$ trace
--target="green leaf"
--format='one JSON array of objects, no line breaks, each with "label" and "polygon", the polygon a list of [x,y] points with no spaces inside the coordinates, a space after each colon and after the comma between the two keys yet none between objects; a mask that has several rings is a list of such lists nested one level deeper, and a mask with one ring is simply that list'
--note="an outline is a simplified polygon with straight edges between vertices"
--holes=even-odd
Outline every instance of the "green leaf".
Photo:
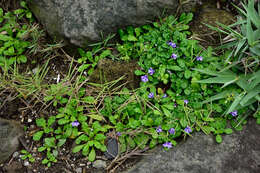
[{"label": "green leaf", "polygon": [[102,141],[106,139],[106,136],[102,134],[98,134],[95,136],[95,140],[100,141]]},{"label": "green leaf", "polygon": [[17,60],[20,64],[20,62],[25,63],[27,62],[27,57],[25,55],[21,55],[17,57]]},{"label": "green leaf", "polygon": [[217,143],[221,143],[222,142],[222,138],[221,135],[216,135],[216,141]]},{"label": "green leaf", "polygon": [[47,124],[49,128],[54,122],[55,122],[56,118],[55,116],[50,116],[48,119]]},{"label": "green leaf", "polygon": [[104,119],[103,116],[96,114],[87,114],[87,116],[95,120],[102,121]]},{"label": "green leaf", "polygon": [[73,148],[72,152],[75,153],[80,152],[78,151],[82,150],[82,148],[86,145],[84,144],[82,145],[78,145]]},{"label": "green leaf", "polygon": [[61,125],[63,125],[69,122],[71,122],[67,119],[63,118],[59,120],[58,119],[58,124]]},{"label": "green leaf", "polygon": [[237,81],[239,79],[235,77],[237,76],[222,76],[220,77],[216,77],[210,78],[203,80],[196,81],[199,83],[227,83],[231,82],[233,83]]},{"label": "green leaf", "polygon": [[92,149],[88,156],[88,160],[91,162],[93,162],[94,161],[96,157],[96,153],[94,148],[92,148]]},{"label": "green leaf", "polygon": [[69,126],[66,130],[64,136],[66,138],[70,137],[72,134],[73,129],[72,126]]},{"label": "green leaf", "polygon": [[44,101],[47,102],[53,99],[55,97],[51,96],[46,96],[45,98],[44,96]]},{"label": "green leaf", "polygon": [[235,99],[229,108],[226,112],[225,115],[226,113],[226,115],[235,110],[236,110],[236,109],[240,102],[243,97],[244,93],[242,93],[240,94],[235,97]]},{"label": "green leaf", "polygon": [[100,58],[104,58],[110,55],[111,55],[111,51],[108,49],[104,51],[100,54]]},{"label": "green leaf", "polygon": [[39,141],[41,138],[44,132],[43,131],[40,131],[36,132],[33,136],[33,140],[35,141]]},{"label": "green leaf", "polygon": [[166,116],[167,117],[171,117],[172,115],[172,113],[167,109],[163,107],[162,108],[162,109],[164,113]]},{"label": "green leaf", "polygon": [[3,41],[9,41],[13,40],[13,38],[9,36],[1,34],[0,35],[0,40]]},{"label": "green leaf", "polygon": [[49,160],[45,158],[46,159],[42,160],[42,164],[46,164],[49,163]]},{"label": "green leaf", "polygon": [[144,75],[145,73],[144,72],[140,70],[136,70],[135,73],[135,75],[140,76],[140,75]]},{"label": "green leaf", "polygon": [[260,86],[259,86],[255,88],[249,92],[241,99],[240,103],[243,107],[246,103],[248,103],[249,100],[256,96],[260,93]]},{"label": "green leaf", "polygon": [[82,155],[87,156],[89,152],[89,145],[86,144],[86,146],[85,144],[82,150]]},{"label": "green leaf", "polygon": [[191,71],[187,70],[186,70],[184,74],[184,76],[187,80],[188,79],[190,78],[192,74]]},{"label": "green leaf", "polygon": [[43,118],[38,118],[40,119],[36,119],[36,125],[39,127],[45,127],[46,125],[46,120]]},{"label": "green leaf", "polygon": [[45,138],[45,140],[44,140],[46,145],[48,146],[46,147],[55,147],[55,138],[53,137],[49,138]]},{"label": "green leaf", "polygon": [[38,148],[38,152],[41,152],[45,150],[46,148],[47,147],[43,146]]},{"label": "green leaf", "polygon": [[258,120],[256,121],[259,126],[260,124],[260,117],[256,119]]},{"label": "green leaf", "polygon": [[136,37],[132,35],[128,35],[128,41],[138,41]]},{"label": "green leaf", "polygon": [[65,144],[66,140],[67,139],[59,139],[59,142],[57,144],[58,147],[60,147]]},{"label": "green leaf", "polygon": [[233,132],[234,131],[230,128],[228,128],[223,131],[227,134],[232,134]]},{"label": "green leaf", "polygon": [[91,104],[95,104],[95,98],[91,96],[86,96],[88,97],[84,97],[83,100],[85,103]]},{"label": "green leaf", "polygon": [[167,68],[174,71],[182,71],[182,68],[178,66],[171,66]]}]

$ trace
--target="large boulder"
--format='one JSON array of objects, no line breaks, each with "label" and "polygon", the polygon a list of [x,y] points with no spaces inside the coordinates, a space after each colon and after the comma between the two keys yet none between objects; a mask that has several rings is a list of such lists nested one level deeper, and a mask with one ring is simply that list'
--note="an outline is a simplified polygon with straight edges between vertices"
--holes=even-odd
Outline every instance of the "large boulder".
[{"label": "large boulder", "polygon": [[3,119],[0,118],[0,163],[2,163],[6,161],[13,153],[13,152],[17,150],[19,145],[19,141],[18,138],[23,135],[24,131],[22,126],[17,122],[15,121],[11,121]]},{"label": "large boulder", "polygon": [[145,24],[164,13],[165,14],[175,14],[179,4],[179,0],[68,0],[64,1],[60,0],[28,0],[29,7],[45,27],[50,35],[59,39],[64,39],[73,44],[79,46],[85,46],[92,42],[101,40],[101,31],[105,36],[111,33],[115,33],[119,28],[123,28],[130,25],[136,26]]},{"label": "large boulder", "polygon": [[212,136],[201,133],[192,134],[193,137],[189,137],[184,143],[178,145],[166,152],[161,146],[155,149],[151,154],[147,155],[137,164],[133,168],[123,173],[260,173],[260,125],[257,125],[255,119],[250,119],[245,128],[241,131],[237,131],[230,135],[224,135],[222,144],[217,144]]}]

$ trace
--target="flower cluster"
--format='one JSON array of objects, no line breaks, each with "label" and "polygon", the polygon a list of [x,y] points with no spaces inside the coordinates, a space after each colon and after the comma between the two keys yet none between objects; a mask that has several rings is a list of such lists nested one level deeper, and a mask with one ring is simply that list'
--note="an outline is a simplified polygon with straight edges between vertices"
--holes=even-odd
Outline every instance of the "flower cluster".
[{"label": "flower cluster", "polygon": [[163,144],[163,148],[164,147],[169,149],[172,148],[172,143],[171,142],[167,142]]},{"label": "flower cluster", "polygon": [[191,133],[192,131],[190,127],[188,126],[183,130],[187,133]]},{"label": "flower cluster", "polygon": [[235,109],[235,111],[229,113],[234,117],[238,115],[238,113]]},{"label": "flower cluster", "polygon": [[70,124],[74,127],[80,126],[79,125],[81,124],[77,121],[75,121]]},{"label": "flower cluster", "polygon": [[154,93],[150,92],[152,93],[149,93],[148,98],[154,98]]}]

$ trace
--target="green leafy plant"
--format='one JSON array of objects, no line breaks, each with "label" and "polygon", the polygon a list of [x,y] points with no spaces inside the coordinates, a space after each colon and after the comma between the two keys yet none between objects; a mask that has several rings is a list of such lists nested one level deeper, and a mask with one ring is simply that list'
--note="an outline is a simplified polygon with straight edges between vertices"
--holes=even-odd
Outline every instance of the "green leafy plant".
[{"label": "green leafy plant", "polygon": [[[259,2],[257,2],[258,4],[258,9],[255,8],[254,4],[254,0],[249,0],[248,3],[249,4],[241,3],[244,8],[245,9],[242,9],[234,5],[237,9],[240,14],[236,23],[232,24],[228,26],[225,25],[220,23],[216,23],[219,25],[219,28],[211,26],[206,24],[206,25],[212,29],[217,31],[228,35],[228,36],[223,45],[218,48],[220,49],[231,49],[227,55],[226,63],[227,62],[228,62],[231,57],[233,57],[235,61],[240,60],[240,62],[243,58],[247,58],[250,62],[254,59],[259,61],[260,51],[260,16],[259,17],[260,7]],[[252,62],[254,64],[258,62]]]},{"label": "green leafy plant", "polygon": [[[226,43],[219,47],[220,49],[225,48],[230,50],[223,55],[226,57],[225,61],[229,63],[223,65],[219,67],[217,71],[213,71],[202,69],[195,69],[200,72],[214,77],[203,80],[197,82],[204,83],[219,83],[224,84],[222,88],[226,87],[223,92],[216,95],[212,97],[204,102],[205,103],[220,99],[226,98],[233,94],[233,102],[230,106],[225,112],[226,115],[232,112],[240,109],[244,109],[249,108],[254,111],[258,111],[258,106],[260,99],[259,92],[260,94],[260,73],[259,69],[260,49],[260,18],[259,14],[260,10],[260,2],[257,1],[258,9],[255,8],[255,4],[254,0],[249,0],[248,4],[242,3],[243,9],[235,6],[242,16],[239,17],[237,22],[229,26],[218,23],[221,28],[214,27],[207,25],[211,28],[222,33],[227,34],[232,38]],[[232,88],[227,88],[228,84],[234,87]],[[232,57],[234,62],[229,62]],[[235,27],[238,29],[233,29]]]},{"label": "green leafy plant", "polygon": [[5,14],[2,8],[0,8],[0,63],[0,67],[1,67],[3,71],[8,71],[9,67],[15,63],[19,63],[18,64],[27,62],[27,58],[24,54],[27,48],[31,45],[29,41],[26,41],[25,36],[29,27],[28,23],[21,26],[18,22],[18,20],[22,20],[24,16],[32,21],[32,14],[28,9],[24,1],[21,1],[21,6],[25,9],[18,9],[13,12],[6,12]]},{"label": "green leafy plant", "polygon": [[30,153],[26,150],[22,150],[20,151],[22,155],[21,154],[21,159],[24,160],[28,159],[30,161],[28,162],[34,163],[35,162],[35,158],[33,157],[31,153]]}]

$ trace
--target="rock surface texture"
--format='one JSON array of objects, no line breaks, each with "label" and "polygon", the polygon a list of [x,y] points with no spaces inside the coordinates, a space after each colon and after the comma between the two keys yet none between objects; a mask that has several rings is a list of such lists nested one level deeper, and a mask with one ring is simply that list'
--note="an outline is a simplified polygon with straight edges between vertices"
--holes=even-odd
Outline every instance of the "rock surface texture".
[{"label": "rock surface texture", "polygon": [[193,137],[188,138],[187,141],[168,151],[164,151],[161,147],[155,149],[151,154],[146,156],[136,165],[131,169],[124,173],[260,173],[260,125],[256,124],[255,120],[251,119],[242,131],[237,131],[230,135],[223,136],[223,141],[221,144],[217,144],[212,136],[206,136],[205,134],[199,133],[193,134]]},{"label": "rock surface texture", "polygon": [[23,135],[23,129],[21,125],[18,122],[6,120],[0,118],[0,163],[2,163],[8,159],[13,153],[13,152],[17,150],[19,145],[19,142],[18,138]]},{"label": "rock surface texture", "polygon": [[[123,28],[130,25],[136,26],[145,24],[164,13],[165,14],[175,14],[179,4],[179,0],[68,0],[64,1],[60,0],[28,0],[29,7],[45,27],[50,35],[58,39],[62,38],[77,46],[83,46],[94,41],[97,41],[101,39],[100,33],[102,32],[105,36],[111,33],[116,33],[118,28]],[[192,6],[196,6],[194,2]]]}]

